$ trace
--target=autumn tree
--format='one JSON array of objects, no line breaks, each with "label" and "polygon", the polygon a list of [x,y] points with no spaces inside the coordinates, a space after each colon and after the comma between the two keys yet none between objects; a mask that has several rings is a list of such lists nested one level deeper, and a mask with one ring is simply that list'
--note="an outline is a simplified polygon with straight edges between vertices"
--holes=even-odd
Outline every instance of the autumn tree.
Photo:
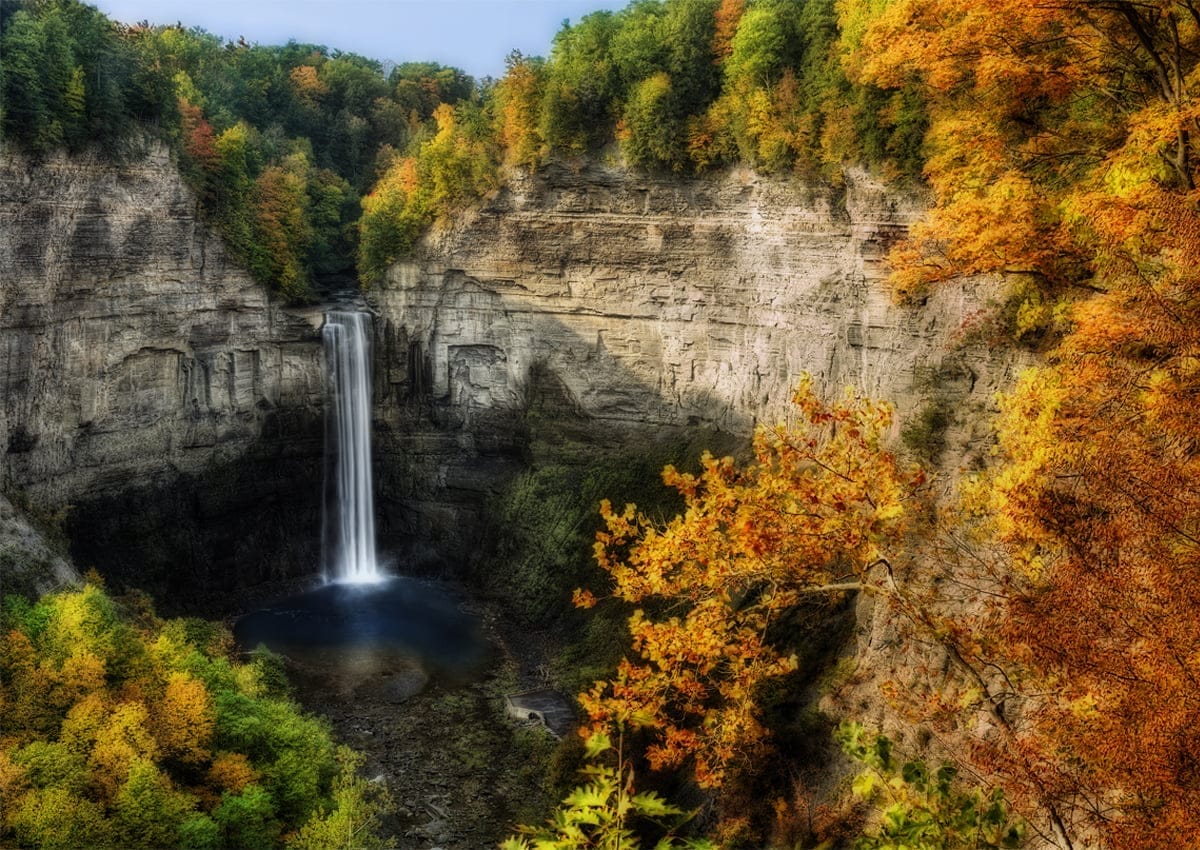
[{"label": "autumn tree", "polygon": [[956,6],[936,0],[903,0],[879,9],[867,3],[847,3],[842,12],[847,32],[864,34],[847,59],[853,76],[887,86],[918,82],[933,112],[926,172],[938,200],[934,212],[893,256],[901,295],[956,273],[1014,272],[1032,275],[1054,288],[1085,282],[1090,268],[1088,248],[1078,241],[1070,214],[1071,196],[1093,178],[1110,171],[1110,186],[1120,179],[1109,158],[1125,148],[1149,146],[1162,172],[1153,181],[1190,191],[1195,182],[1191,81],[1200,40],[1194,11],[1185,3],[1071,3],[1033,7],[1015,2],[989,6],[987,15],[972,14],[970,4]]},{"label": "autumn tree", "polygon": [[380,279],[388,266],[411,250],[421,232],[440,216],[445,215],[462,204],[479,197],[497,185],[497,159],[486,115],[469,103],[456,109],[443,103],[435,112],[438,133],[421,145],[415,157],[404,157],[395,162],[363,202],[363,214],[359,227],[360,238],[359,259],[361,280],[369,284]]},{"label": "autumn tree", "polygon": [[306,261],[313,238],[313,230],[309,213],[309,197],[308,186],[314,172],[303,153],[293,153],[279,165],[269,166],[256,178],[254,187],[255,243],[263,249],[254,255],[261,266],[251,266],[262,277],[275,283],[284,294],[296,298],[302,297],[309,292],[311,281]]},{"label": "autumn tree", "polygon": [[1193,729],[1200,716],[1194,685],[1200,626],[1193,604],[1198,563],[1194,527],[1198,470],[1194,462],[1195,424],[1190,413],[1199,387],[1194,362],[1200,292],[1193,238],[1198,223],[1190,203],[1161,196],[1155,216],[1160,224],[1135,243],[1134,256],[1112,257],[1104,278],[1111,290],[1076,307],[1074,331],[1059,346],[1053,364],[1027,375],[1007,400],[999,426],[1004,463],[988,483],[998,533],[1009,546],[1023,585],[1001,633],[1023,663],[1026,691],[1045,694],[1031,705],[1032,725],[1022,743],[1039,769],[1031,776],[1002,752],[995,760],[1019,779],[1013,784],[1067,808],[1079,829],[1101,828],[1114,848],[1155,847],[1165,828],[1186,844],[1200,840],[1200,805],[1188,765],[1200,756]]},{"label": "autumn tree", "polygon": [[998,467],[980,481],[977,506],[1006,552],[1011,572],[1005,605],[985,636],[993,669],[1005,670],[1011,731],[978,747],[979,762],[1002,777],[1019,806],[1049,821],[1052,841],[1064,848],[1103,844],[1127,850],[1200,842],[1192,766],[1196,761],[1195,649],[1200,631],[1193,603],[1196,587],[1194,424],[1197,276],[1195,77],[1200,54],[1200,19],[1191,3],[988,4],[986,15],[971,5],[930,0],[903,0],[881,9],[851,2],[845,12],[863,34],[855,72],[882,84],[919,82],[931,105],[928,174],[937,199],[933,214],[893,258],[902,294],[952,275],[1001,272],[1034,283],[1032,294],[1015,314],[1018,332],[1056,313],[1061,336],[1044,365],[1024,378],[1003,403]]},{"label": "autumn tree", "polygon": [[714,30],[712,48],[714,62],[721,63],[728,59],[732,51],[732,40],[736,32],[741,17],[745,11],[746,4],[745,0],[723,0],[715,13]]},{"label": "autumn tree", "polygon": [[544,64],[538,60],[525,57],[517,50],[506,58],[507,72],[495,89],[496,116],[500,144],[505,148],[505,159],[508,163],[523,166],[535,166],[541,159],[543,143],[538,127],[542,95]]},{"label": "autumn tree", "polygon": [[[891,419],[891,409],[850,394],[832,406],[820,401],[808,380],[795,393],[799,422],[793,427],[760,428],[754,439],[754,462],[741,469],[729,458],[704,457],[699,476],[665,468],[663,479],[684,497],[686,511],[665,524],[639,514],[633,504],[618,512],[605,502],[601,508],[606,527],[597,537],[596,560],[612,576],[615,596],[639,607],[628,620],[635,657],[624,659],[612,680],[602,681],[579,698],[595,727],[629,724],[650,729],[653,740],[646,754],[654,767],[673,767],[691,758],[700,784],[718,785],[729,768],[747,765],[763,744],[765,732],[758,715],[758,690],[765,682],[796,669],[796,658],[775,640],[774,630],[786,613],[808,597],[888,586],[887,550],[904,534],[908,507],[923,479],[920,470],[906,468],[881,445]],[[595,601],[591,594],[580,591],[576,603],[587,606]]]},{"label": "autumn tree", "polygon": [[33,604],[7,596],[0,617],[0,706],[6,710],[0,737],[0,844],[68,848],[90,846],[214,848],[279,846],[286,831],[316,838],[296,846],[332,846],[331,829],[353,837],[356,846],[372,846],[381,797],[375,788],[355,774],[356,758],[335,746],[324,723],[305,716],[279,692],[273,661],[259,653],[247,664],[230,659],[231,640],[220,626],[199,621],[160,621],[146,603],[132,598],[121,605],[95,585],[51,595]]}]

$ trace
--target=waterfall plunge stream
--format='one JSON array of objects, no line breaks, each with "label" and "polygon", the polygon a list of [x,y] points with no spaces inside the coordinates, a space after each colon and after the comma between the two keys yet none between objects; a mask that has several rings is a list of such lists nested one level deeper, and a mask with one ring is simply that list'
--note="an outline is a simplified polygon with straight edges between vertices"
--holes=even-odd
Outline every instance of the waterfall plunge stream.
[{"label": "waterfall plunge stream", "polygon": [[234,637],[247,651],[261,644],[284,655],[307,689],[394,705],[419,692],[433,675],[445,683],[468,681],[488,662],[488,645],[475,617],[463,610],[458,599],[437,583],[393,574],[381,569],[376,549],[371,455],[371,315],[365,311],[328,310],[322,330],[327,371],[326,442],[322,534],[324,583],[281,598],[236,619]]},{"label": "waterfall plunge stream", "polygon": [[372,583],[386,578],[379,568],[376,554],[370,425],[372,388],[370,342],[370,315],[365,312],[331,311],[326,314],[322,333],[328,373],[327,391],[325,477],[322,535],[323,567],[326,579],[343,583]]}]

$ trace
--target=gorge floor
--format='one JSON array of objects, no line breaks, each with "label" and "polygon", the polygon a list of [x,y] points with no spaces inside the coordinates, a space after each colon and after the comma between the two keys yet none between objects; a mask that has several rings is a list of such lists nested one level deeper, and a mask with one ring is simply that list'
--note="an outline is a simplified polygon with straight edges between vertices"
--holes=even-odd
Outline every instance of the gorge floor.
[{"label": "gorge floor", "polygon": [[429,675],[417,664],[401,659],[366,673],[354,673],[344,659],[325,662],[287,658],[298,701],[309,711],[330,720],[336,737],[365,756],[362,775],[385,786],[392,800],[382,823],[386,846],[400,850],[477,850],[495,846],[511,833],[516,823],[541,822],[558,795],[554,788],[556,752],[570,747],[555,740],[544,728],[530,721],[515,721],[506,714],[504,695],[539,682],[529,679],[542,647],[523,640],[519,656],[503,631],[499,612],[484,604],[470,602],[469,607],[479,616],[492,651],[488,665],[467,682]]}]

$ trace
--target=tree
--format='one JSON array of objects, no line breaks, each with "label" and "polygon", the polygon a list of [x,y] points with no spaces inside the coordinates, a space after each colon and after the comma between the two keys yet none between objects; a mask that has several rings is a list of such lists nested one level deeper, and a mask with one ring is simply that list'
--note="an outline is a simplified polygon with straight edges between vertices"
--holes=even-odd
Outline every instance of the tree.
[{"label": "tree", "polygon": [[345,747],[338,749],[339,772],[332,789],[332,807],[327,810],[323,808],[286,842],[288,849],[297,850],[372,850],[386,846],[377,834],[387,799],[386,790],[380,785],[364,779],[357,774],[363,759]]},{"label": "tree", "polygon": [[[973,15],[969,4],[954,7],[939,0],[905,0],[876,12],[849,64],[858,78],[893,86],[918,80],[933,110],[926,170],[938,198],[934,214],[894,256],[901,294],[954,274],[1015,271],[1036,275],[1052,287],[1077,284],[1089,269],[1088,251],[1075,239],[1063,215],[1069,211],[1069,195],[1089,172],[1104,173],[1112,153],[1147,144],[1164,173],[1153,179],[1189,191],[1194,184],[1194,135],[1188,128],[1195,102],[1189,84],[1200,44],[1200,31],[1188,3],[1071,3],[1034,7],[1014,2],[988,6],[988,15]],[[862,4],[848,4],[846,16],[862,20]],[[1152,134],[1134,143],[1130,130]]]},{"label": "tree", "polygon": [[732,41],[741,18],[745,11],[746,5],[745,0],[721,0],[720,6],[715,14],[715,21],[712,50],[714,62],[721,63],[728,59],[732,51]]},{"label": "tree", "polygon": [[278,847],[284,829],[328,836],[331,829],[350,824],[363,843],[372,841],[374,794],[353,772],[358,761],[332,743],[327,725],[301,714],[280,688],[278,665],[259,653],[246,665],[229,660],[233,640],[220,625],[194,620],[161,622],[144,599],[127,598],[119,604],[93,584],[78,590],[49,595],[34,605],[9,597],[0,614],[0,706],[6,718],[0,744],[0,845],[67,847],[88,846],[181,847],[208,850],[226,846]]},{"label": "tree", "polygon": [[22,141],[36,151],[47,151],[61,140],[61,125],[56,126],[51,106],[44,88],[45,46],[44,26],[35,16],[21,8],[9,21],[0,43],[4,56],[3,83],[4,120],[6,133]]},{"label": "tree", "polygon": [[686,161],[683,148],[683,127],[676,116],[677,110],[672,81],[667,73],[659,71],[633,87],[618,130],[618,134],[626,161],[632,166],[644,169],[664,168],[680,171]]},{"label": "tree", "polygon": [[1048,816],[1058,846],[1079,846],[1098,835],[1111,847],[1131,850],[1161,846],[1163,834],[1182,847],[1200,841],[1192,767],[1197,761],[1194,651],[1200,631],[1192,602],[1196,589],[1194,422],[1196,326],[1200,289],[1196,268],[1196,75],[1200,53],[1200,19],[1191,3],[990,4],[985,15],[972,6],[931,0],[904,1],[876,11],[864,32],[857,73],[884,84],[919,82],[931,104],[929,173],[937,201],[933,217],[894,257],[901,293],[954,274],[1015,273],[1036,285],[1017,315],[1019,331],[1050,308],[1067,318],[1044,366],[1024,378],[1006,400],[999,424],[1000,459],[974,497],[1009,557],[1008,602],[985,635],[990,663],[1007,674],[1009,733],[978,747],[978,760],[1002,776],[1017,805]]},{"label": "tree", "polygon": [[196,799],[174,789],[168,777],[149,761],[140,759],[132,765],[128,778],[118,791],[114,801],[114,818],[118,840],[122,847],[155,849],[174,845],[182,823],[195,807]]},{"label": "tree", "polygon": [[551,149],[578,154],[611,140],[616,117],[613,101],[619,96],[621,81],[611,52],[612,41],[620,27],[620,20],[613,12],[603,11],[585,15],[575,26],[564,26],[555,37],[547,71],[539,131]]},{"label": "tree", "polygon": [[110,846],[113,842],[113,830],[104,817],[103,809],[95,802],[73,795],[64,789],[51,787],[32,791],[22,797],[16,806],[6,814],[6,824],[23,844],[51,850],[72,850],[84,846]]},{"label": "tree", "polygon": [[743,83],[753,88],[768,88],[783,70],[789,46],[789,34],[782,8],[777,4],[764,4],[748,8],[739,18],[736,32],[730,43],[730,53],[725,62],[725,73],[732,86],[736,86]]},{"label": "tree", "polygon": [[174,672],[169,675],[162,701],[157,705],[153,725],[156,739],[162,748],[163,755],[187,764],[203,764],[211,759],[210,747],[215,725],[215,716],[211,696],[202,682],[186,673]]},{"label": "tree", "polygon": [[505,159],[510,164],[534,167],[541,159],[543,143],[537,126],[542,98],[544,63],[522,56],[519,51],[514,51],[506,59],[507,72],[495,90],[496,112],[500,144],[505,148]]},{"label": "tree", "polygon": [[221,830],[224,846],[261,850],[277,846],[282,826],[276,817],[274,801],[269,793],[259,786],[249,785],[239,794],[225,794],[221,803],[212,813],[212,817]]},{"label": "tree", "polygon": [[[823,404],[806,379],[794,395],[800,421],[793,427],[760,428],[754,439],[754,463],[740,470],[731,459],[705,456],[699,476],[664,469],[664,481],[682,494],[687,510],[667,523],[657,523],[629,506],[618,512],[605,502],[601,509],[606,528],[597,535],[597,563],[612,576],[616,597],[641,606],[628,620],[636,658],[622,661],[615,677],[579,697],[596,730],[625,723],[649,729],[654,741],[646,753],[653,767],[676,766],[691,757],[699,783],[716,786],[730,767],[745,766],[761,748],[765,732],[757,716],[756,696],[762,683],[796,669],[796,659],[774,643],[772,628],[806,597],[886,587],[887,560],[884,549],[899,540],[905,529],[907,507],[924,478],[919,469],[906,469],[880,444],[892,418],[890,409],[850,394],[834,405]],[[595,602],[591,593],[579,591],[576,603],[585,607]]]},{"label": "tree", "polygon": [[259,269],[252,268],[260,278],[272,281],[282,293],[293,298],[302,298],[310,294],[311,288],[307,261],[313,238],[313,230],[309,215],[309,183],[313,170],[303,153],[293,153],[281,165],[269,166],[256,178],[254,191],[255,243],[261,248],[255,255],[263,264]]}]

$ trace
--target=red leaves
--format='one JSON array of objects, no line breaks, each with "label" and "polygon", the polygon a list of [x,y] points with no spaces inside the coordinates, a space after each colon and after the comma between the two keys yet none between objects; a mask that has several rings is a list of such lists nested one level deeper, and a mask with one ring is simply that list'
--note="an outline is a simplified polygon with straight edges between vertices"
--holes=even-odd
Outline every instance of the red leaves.
[{"label": "red leaves", "polygon": [[215,136],[212,126],[205,120],[201,108],[180,98],[179,105],[182,123],[184,148],[187,153],[205,173],[216,171],[218,156],[215,146]]}]

